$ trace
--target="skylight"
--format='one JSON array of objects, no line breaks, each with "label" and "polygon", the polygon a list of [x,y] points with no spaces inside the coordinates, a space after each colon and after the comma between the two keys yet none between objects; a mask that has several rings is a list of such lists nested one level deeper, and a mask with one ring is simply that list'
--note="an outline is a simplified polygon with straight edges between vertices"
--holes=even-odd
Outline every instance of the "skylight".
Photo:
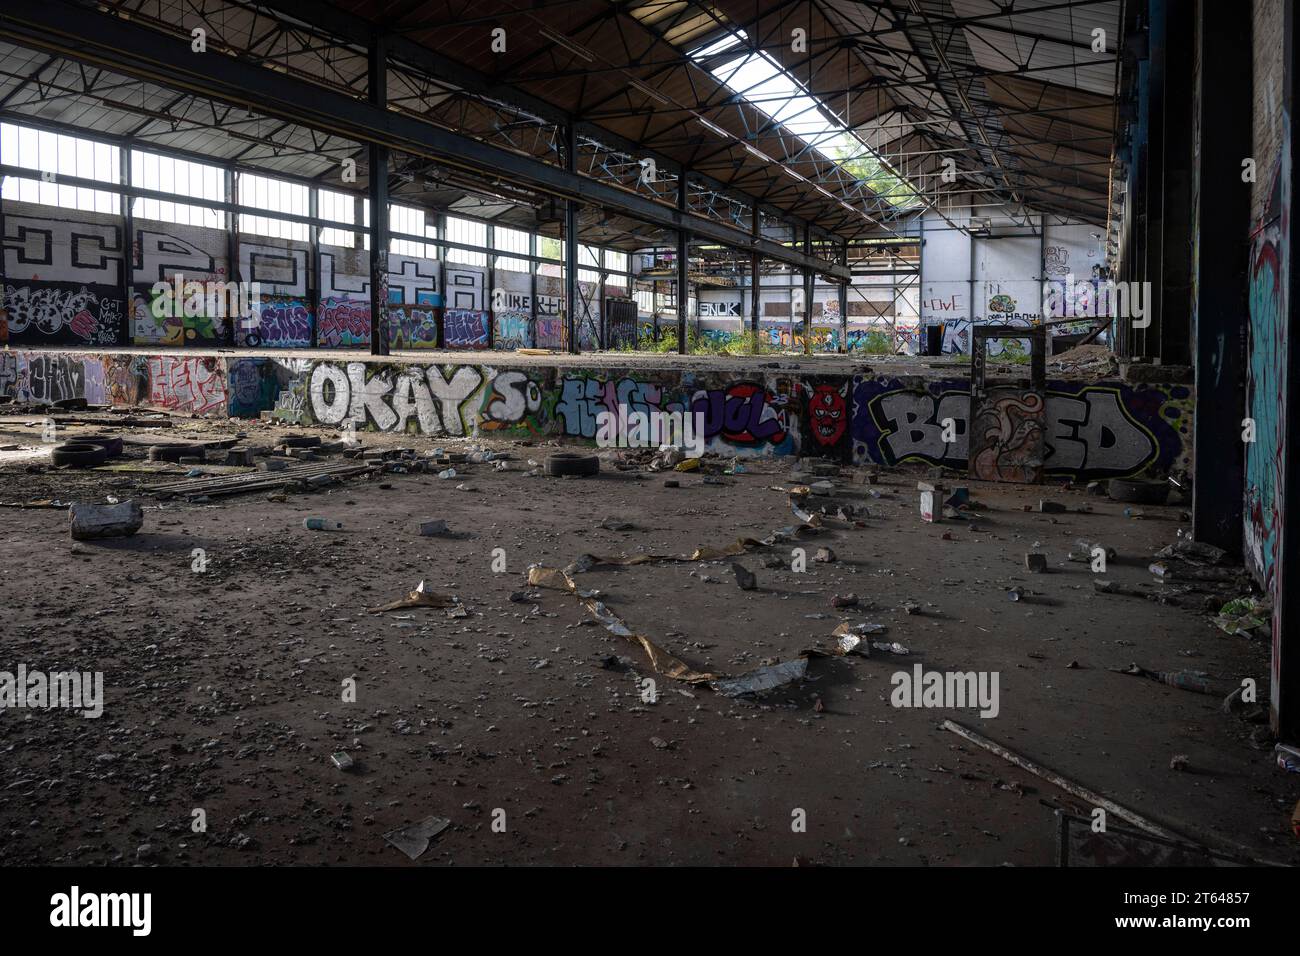
[{"label": "skylight", "polygon": [[[915,189],[898,175],[853,132],[824,108],[822,103],[796,81],[765,51],[743,53],[710,70],[713,76],[752,105],[866,186],[896,210],[918,206],[921,201]],[[713,58],[743,43],[747,37],[743,31],[737,31],[689,54],[697,62]],[[757,152],[747,144],[749,152]]]}]

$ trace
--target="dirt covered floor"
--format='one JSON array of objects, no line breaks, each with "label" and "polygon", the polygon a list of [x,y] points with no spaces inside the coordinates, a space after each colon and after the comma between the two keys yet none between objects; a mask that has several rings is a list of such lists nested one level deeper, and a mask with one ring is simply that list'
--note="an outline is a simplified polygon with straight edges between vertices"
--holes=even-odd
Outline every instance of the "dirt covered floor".
[{"label": "dirt covered floor", "polygon": [[[0,470],[0,503],[140,500],[145,524],[134,537],[74,542],[61,507],[0,507],[0,669],[103,671],[104,716],[92,720],[64,710],[0,711],[0,864],[758,864],[1051,865],[1057,806],[1088,816],[1088,804],[941,728],[951,718],[1186,836],[1276,862],[1300,862],[1288,822],[1298,779],[1276,769],[1257,708],[1224,713],[1223,695],[1251,676],[1267,700],[1268,640],[1224,633],[1201,608],[1208,596],[1150,574],[1154,552],[1176,540],[1184,505],[1130,507],[1077,489],[970,484],[976,517],[923,523],[914,473],[791,475],[794,460],[717,461],[703,472],[619,470],[609,452],[598,478],[554,478],[532,473],[553,447],[360,436],[369,449],[505,453],[507,464],[456,462],[454,479],[428,472],[376,473],[311,490],[265,491],[194,502],[143,495],[140,487],[186,476],[192,466],[144,462],[150,442],[234,438],[264,448],[308,431],[258,423],[170,419],[167,429],[125,428],[126,455],[95,471],[50,468],[37,414],[0,418]],[[837,624],[876,622],[911,653],[811,657],[805,678],[749,699],[655,674],[643,649],[605,629],[572,594],[528,586],[529,565],[566,566],[581,555],[687,554],[795,525],[788,488],[825,479],[834,489],[798,499],[829,526],[823,533],[727,559],[596,567],[575,576],[631,628],[698,670],[733,676],[831,644]],[[921,662],[925,669],[997,672],[999,714],[891,706],[891,675]],[[1104,579],[1143,592],[1172,592],[1182,606],[1095,589],[1091,566],[1066,558],[1082,538],[1115,549]],[[385,833],[435,816],[451,820],[416,863],[385,840]],[[1216,693],[1202,694],[1110,670],[1134,663],[1156,671],[1203,671]],[[459,605],[370,613],[421,583]],[[733,560],[757,576],[754,590],[737,587]],[[343,522],[340,531],[305,530],[308,516]],[[421,537],[419,523],[441,519],[451,534]],[[1026,571],[1027,551],[1047,554],[1047,572]],[[806,549],[807,571],[791,570],[792,547]],[[1029,510],[1043,498],[1066,506],[1060,514]],[[108,429],[62,425],[60,439]],[[859,606],[837,609],[831,599],[853,593]],[[355,679],[355,703],[342,700],[347,679]],[[838,560],[813,560],[827,546]]]}]

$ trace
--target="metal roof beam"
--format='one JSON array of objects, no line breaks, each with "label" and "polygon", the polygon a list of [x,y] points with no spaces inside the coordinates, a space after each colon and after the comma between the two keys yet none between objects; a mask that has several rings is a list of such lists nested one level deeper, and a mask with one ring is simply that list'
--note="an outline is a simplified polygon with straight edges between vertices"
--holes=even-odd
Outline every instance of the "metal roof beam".
[{"label": "metal roof beam", "polygon": [[17,43],[172,88],[198,93],[362,142],[379,143],[473,172],[492,169],[557,196],[607,208],[654,225],[686,231],[698,236],[847,280],[848,269],[700,216],[673,209],[633,193],[275,71],[226,56],[191,53],[188,43],[136,23],[59,0],[9,0],[0,15],[0,36]]}]

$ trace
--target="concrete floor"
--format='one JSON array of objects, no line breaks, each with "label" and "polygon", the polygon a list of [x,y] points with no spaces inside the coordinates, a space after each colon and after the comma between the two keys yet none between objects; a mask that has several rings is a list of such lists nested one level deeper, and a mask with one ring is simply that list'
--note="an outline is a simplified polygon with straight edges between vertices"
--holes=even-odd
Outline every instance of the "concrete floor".
[{"label": "concrete floor", "polygon": [[[1123,516],[1124,506],[1079,491],[1015,486],[972,485],[985,531],[963,521],[926,525],[917,515],[916,475],[886,473],[873,498],[868,487],[840,477],[836,501],[867,506],[865,525],[807,542],[808,553],[829,544],[840,559],[802,572],[764,569],[761,552],[738,559],[758,576],[759,588],[742,592],[725,562],[682,562],[594,570],[580,576],[633,628],[698,668],[734,675],[827,641],[840,620],[881,622],[911,656],[812,659],[807,679],[756,700],[732,699],[660,676],[654,704],[642,702],[640,679],[653,675],[642,651],[595,624],[573,597],[531,589],[524,578],[532,563],[562,566],[580,554],[688,553],[700,546],[762,536],[793,522],[786,494],[790,460],[747,461],[745,473],[707,485],[699,475],[606,471],[597,479],[526,477],[527,461],[555,449],[500,444],[513,466],[459,465],[456,481],[412,474],[353,481],[270,502],[263,493],[204,503],[146,502],[146,528],[131,539],[73,543],[63,510],[0,508],[1,666],[105,671],[107,709],[97,721],[59,711],[0,716],[0,863],[173,864],[327,863],[437,866],[439,864],[1052,864],[1054,808],[1091,809],[1047,783],[940,729],[946,717],[971,727],[1150,818],[1214,845],[1237,845],[1270,860],[1300,862],[1287,820],[1298,795],[1295,778],[1275,770],[1270,753],[1252,748],[1252,726],[1205,696],[1109,671],[1135,661],[1148,669],[1207,671],[1217,686],[1254,675],[1266,697],[1267,645],[1217,631],[1200,612],[1094,591],[1088,566],[1065,560],[1081,536],[1112,545],[1119,553],[1107,576],[1151,589],[1151,554],[1175,538],[1180,507],[1147,507],[1141,521]],[[890,706],[891,675],[920,661],[926,669],[997,671],[1000,676],[1000,715],[982,720],[976,713]],[[29,458],[0,461],[0,500],[135,495],[142,473],[28,471]],[[435,814],[453,821],[415,865],[383,839],[383,833]],[[467,617],[436,609],[369,614],[423,581],[464,601]],[[287,432],[269,424],[177,420],[169,438],[232,435],[241,427],[261,445]],[[0,419],[0,442],[39,443],[39,428]],[[367,435],[376,445],[467,448],[469,443]],[[1047,514],[1023,508],[1045,496],[1092,512]],[[444,518],[459,537],[418,537],[420,520]],[[1049,555],[1049,573],[1029,574],[1023,552],[1040,548]],[[343,520],[336,533],[303,530],[307,515]],[[831,607],[832,595],[855,592],[864,605],[847,611]],[[358,767],[347,774],[331,766],[330,753],[349,751]],[[339,699],[344,678],[355,677],[357,703]],[[634,523],[623,532],[597,526],[608,515]],[[192,832],[194,810],[206,812],[207,833]],[[194,548],[204,548],[209,565],[192,571]],[[493,573],[493,549],[503,548],[506,570]],[[806,812],[806,832],[792,832],[793,814]],[[1173,755],[1187,755],[1188,771],[1170,770]],[[1013,586],[1029,589],[1025,601],[1008,601]]]}]

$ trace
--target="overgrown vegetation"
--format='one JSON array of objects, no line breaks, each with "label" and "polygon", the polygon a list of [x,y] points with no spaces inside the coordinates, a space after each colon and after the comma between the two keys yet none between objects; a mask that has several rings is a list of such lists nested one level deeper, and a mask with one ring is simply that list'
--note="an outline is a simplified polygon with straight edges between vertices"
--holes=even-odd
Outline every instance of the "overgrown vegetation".
[{"label": "overgrown vegetation", "polygon": [[[687,345],[691,354],[712,355],[745,355],[766,354],[774,351],[763,334],[749,330],[720,337],[702,335],[695,328],[687,328]],[[640,338],[635,349],[628,344],[617,351],[640,351],[661,354],[677,353],[678,347],[677,331],[673,328],[661,329],[658,342],[645,335]]]}]

